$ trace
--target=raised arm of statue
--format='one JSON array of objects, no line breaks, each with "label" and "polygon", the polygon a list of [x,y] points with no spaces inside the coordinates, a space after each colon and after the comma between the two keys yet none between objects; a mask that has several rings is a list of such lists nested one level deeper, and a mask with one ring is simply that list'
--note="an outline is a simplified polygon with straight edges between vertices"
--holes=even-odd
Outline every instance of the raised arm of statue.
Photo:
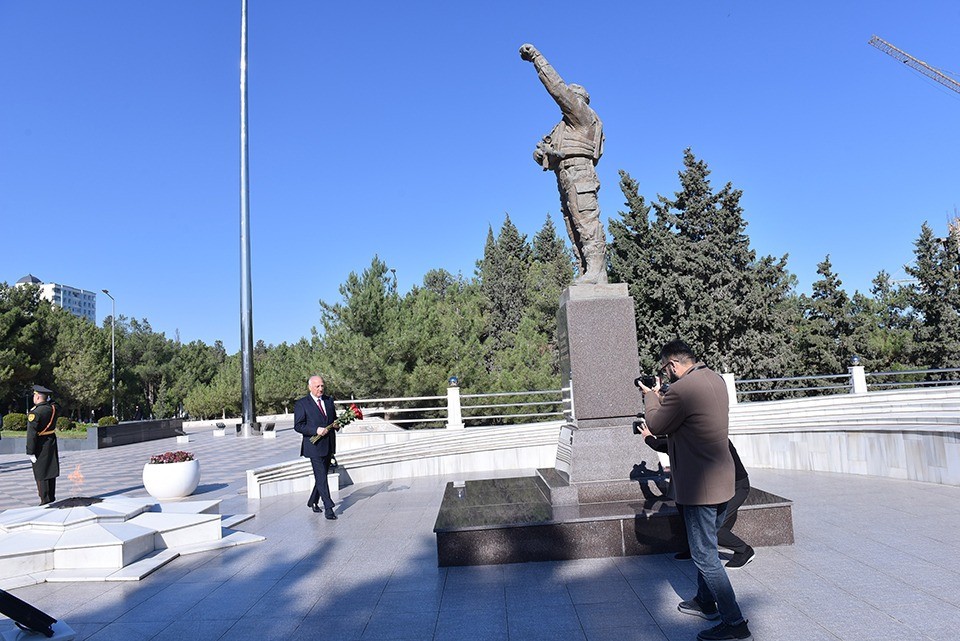
[{"label": "raised arm of statue", "polygon": [[532,62],[543,85],[558,105],[565,116],[574,120],[576,124],[587,124],[592,121],[591,110],[583,99],[574,92],[541,53],[531,44],[525,44],[520,47],[520,55],[523,60]]}]

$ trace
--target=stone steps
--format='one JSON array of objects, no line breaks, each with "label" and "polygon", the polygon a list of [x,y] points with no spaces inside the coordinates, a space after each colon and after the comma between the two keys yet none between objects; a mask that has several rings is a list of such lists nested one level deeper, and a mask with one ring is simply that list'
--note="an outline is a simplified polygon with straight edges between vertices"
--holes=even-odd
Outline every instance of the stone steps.
[{"label": "stone steps", "polygon": [[[451,467],[461,467],[462,457],[480,455],[495,457],[497,452],[524,450],[529,451],[538,448],[555,448],[562,420],[528,425],[499,427],[479,427],[449,430],[411,431],[409,440],[401,442],[368,447],[336,454],[342,471],[356,482],[364,470],[429,461],[435,469],[450,462]],[[255,498],[308,490],[312,485],[312,468],[308,459],[301,458],[247,471],[248,497]],[[543,467],[542,463],[519,467]]]},{"label": "stone steps", "polygon": [[0,588],[6,589],[48,581],[91,581],[138,580],[180,555],[262,541],[264,537],[236,531],[223,525],[237,525],[253,516],[248,514],[220,516],[218,500],[157,503],[148,498],[115,497],[84,507],[58,508],[50,506],[9,510],[0,515]]}]

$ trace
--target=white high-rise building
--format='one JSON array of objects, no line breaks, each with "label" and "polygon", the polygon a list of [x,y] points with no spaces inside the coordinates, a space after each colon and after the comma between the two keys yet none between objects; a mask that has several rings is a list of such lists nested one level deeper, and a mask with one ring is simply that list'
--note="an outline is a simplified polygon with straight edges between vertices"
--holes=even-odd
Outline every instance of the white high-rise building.
[{"label": "white high-rise building", "polygon": [[96,324],[96,296],[95,292],[85,290],[58,283],[45,283],[31,274],[24,277],[17,281],[17,285],[24,284],[34,284],[39,285],[42,298],[75,315],[89,320]]}]

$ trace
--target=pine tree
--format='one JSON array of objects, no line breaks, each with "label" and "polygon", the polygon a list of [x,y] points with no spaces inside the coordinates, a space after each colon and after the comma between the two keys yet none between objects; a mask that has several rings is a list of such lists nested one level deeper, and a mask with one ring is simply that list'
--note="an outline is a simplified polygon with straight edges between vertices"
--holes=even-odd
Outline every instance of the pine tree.
[{"label": "pine tree", "polygon": [[59,309],[54,309],[54,315],[60,327],[55,350],[56,365],[53,370],[54,378],[53,384],[64,408],[69,408],[77,418],[89,417],[89,411],[109,401],[111,380],[109,336],[89,321]]},{"label": "pine tree", "polygon": [[[549,350],[556,355],[557,315],[560,297],[563,290],[570,285],[573,279],[573,268],[572,255],[558,234],[549,215],[544,224],[534,237],[530,267],[527,276],[527,293],[526,297],[529,302],[524,315],[530,317],[535,332],[546,336]],[[559,374],[559,359],[555,365]]]},{"label": "pine tree", "polygon": [[323,327],[318,358],[320,373],[324,375],[331,392],[340,397],[354,395],[362,397],[374,394],[396,395],[402,391],[404,382],[404,366],[399,354],[400,341],[399,302],[386,264],[375,255],[369,267],[359,276],[352,271],[340,289],[343,301],[332,305],[321,301],[321,322]]},{"label": "pine tree", "polygon": [[684,153],[684,169],[679,174],[681,188],[672,199],[661,195],[649,207],[639,194],[636,181],[621,172],[621,186],[629,210],[622,214],[623,222],[610,221],[613,238],[611,261],[615,278],[628,283],[637,308],[638,337],[642,367],[652,371],[660,345],[677,336],[688,342],[708,364],[719,370],[733,371],[741,376],[778,376],[790,374],[797,366],[791,351],[792,290],[796,279],[786,271],[786,257],[758,259],[750,247],[740,201],[742,194],[729,183],[715,193],[709,181],[709,168],[688,149]]},{"label": "pine tree", "polygon": [[937,238],[930,227],[924,222],[919,238],[915,242],[915,263],[905,268],[908,274],[917,281],[908,288],[908,299],[916,322],[915,341],[916,345],[915,362],[920,368],[952,368],[960,366],[960,270],[960,235],[953,226],[947,238]]},{"label": "pine tree", "polygon": [[881,371],[911,369],[910,361],[913,349],[913,333],[907,308],[906,292],[903,288],[894,286],[888,273],[882,271],[873,279],[870,297],[856,291],[851,300],[850,335],[849,345],[851,352],[859,356],[864,367],[871,371]]},{"label": "pine tree", "polygon": [[842,283],[833,270],[829,255],[816,267],[821,279],[813,283],[811,296],[802,295],[799,302],[804,316],[799,346],[804,372],[808,374],[830,374],[844,372],[852,353],[850,343],[851,328],[850,324],[851,308],[850,300],[842,288]]},{"label": "pine tree", "polygon": [[27,410],[22,404],[29,403],[29,386],[39,381],[52,381],[53,363],[51,359],[56,338],[57,325],[49,319],[53,310],[48,302],[41,299],[39,287],[32,284],[11,286],[0,282],[0,400],[5,411],[8,404]]},{"label": "pine tree", "polygon": [[612,282],[625,282],[635,305],[638,339],[640,343],[640,361],[642,371],[655,371],[657,363],[657,349],[651,346],[662,345],[675,336],[668,321],[674,306],[667,307],[661,304],[667,294],[665,278],[670,266],[664,264],[663,260],[675,240],[665,220],[656,218],[650,219],[651,208],[639,192],[639,184],[626,171],[620,171],[620,188],[625,197],[627,210],[619,212],[622,220],[610,219],[609,224],[612,240],[609,252]]},{"label": "pine tree", "polygon": [[527,275],[531,260],[531,250],[524,235],[520,234],[507,215],[495,242],[490,242],[492,231],[488,233],[488,239],[480,269],[481,290],[485,299],[487,325],[486,346],[492,351],[512,347],[512,337],[518,327],[528,304]]}]

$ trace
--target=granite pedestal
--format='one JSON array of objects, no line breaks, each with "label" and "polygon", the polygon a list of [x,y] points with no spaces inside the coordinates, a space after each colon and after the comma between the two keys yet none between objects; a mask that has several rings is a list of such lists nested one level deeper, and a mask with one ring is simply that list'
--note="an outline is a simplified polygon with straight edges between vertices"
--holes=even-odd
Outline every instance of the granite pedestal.
[{"label": "granite pedestal", "polygon": [[[636,501],[621,501],[562,506],[552,505],[544,495],[537,476],[447,484],[435,527],[439,566],[461,566],[628,556],[674,552],[685,548],[685,537],[675,505],[646,484],[640,485],[649,497]],[[733,531],[754,546],[788,545],[793,543],[791,501],[753,487],[740,511]]]},{"label": "granite pedestal", "polygon": [[659,458],[632,430],[632,424],[642,407],[642,398],[634,382],[639,373],[634,304],[624,284],[609,285],[579,285],[567,288],[562,294],[558,314],[558,341],[562,380],[568,381],[573,420],[559,434],[556,474],[540,475],[547,496],[554,505],[573,505],[606,501],[643,500],[643,494],[630,477],[636,468],[656,469]]}]

